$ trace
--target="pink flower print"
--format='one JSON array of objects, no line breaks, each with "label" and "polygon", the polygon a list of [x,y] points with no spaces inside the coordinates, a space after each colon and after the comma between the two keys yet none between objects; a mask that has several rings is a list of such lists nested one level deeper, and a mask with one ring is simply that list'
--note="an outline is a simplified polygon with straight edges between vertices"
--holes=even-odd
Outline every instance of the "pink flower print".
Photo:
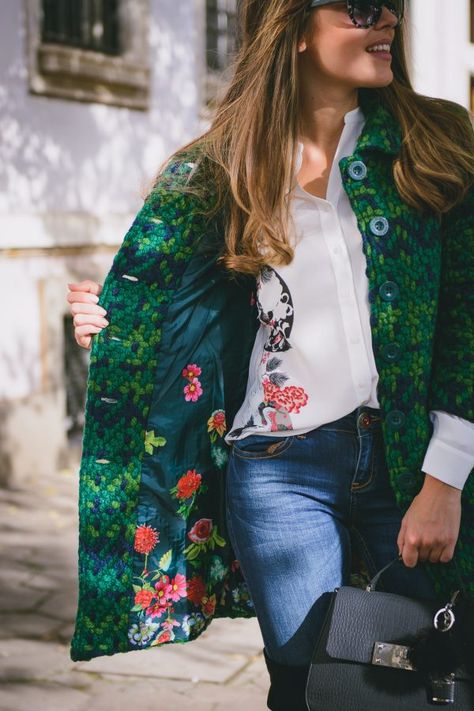
[{"label": "pink flower print", "polygon": [[163,613],[165,613],[167,609],[171,607],[172,604],[170,600],[163,603],[160,601],[155,603],[146,609],[146,615],[150,617],[161,617]]},{"label": "pink flower print", "polygon": [[161,627],[166,630],[171,631],[174,626],[180,626],[180,623],[176,620],[170,619],[172,618],[169,618],[162,623],[161,622]]},{"label": "pink flower print", "polygon": [[184,387],[185,399],[187,401],[192,401],[196,402],[203,393],[200,381],[196,378],[194,378],[189,384]]},{"label": "pink flower print", "polygon": [[183,377],[187,378],[189,381],[193,381],[192,380],[200,375],[202,371],[200,367],[195,364],[188,364],[186,368],[183,369],[182,373]]},{"label": "pink flower print", "polygon": [[299,413],[301,408],[307,404],[308,396],[302,387],[292,386],[288,386],[281,388],[273,384],[269,379],[263,380],[264,398],[265,402],[271,403],[276,407],[289,412]]},{"label": "pink flower print", "polygon": [[186,597],[186,587],[187,583],[186,578],[184,575],[177,573],[175,577],[171,582],[169,586],[169,599],[173,601],[178,601],[182,597]]},{"label": "pink flower print", "polygon": [[158,599],[159,602],[165,602],[169,600],[171,596],[171,585],[169,580],[169,576],[164,575],[155,583],[155,595]]},{"label": "pink flower print", "polygon": [[209,540],[212,530],[212,519],[202,518],[196,522],[188,533],[189,539],[195,543],[204,543]]}]

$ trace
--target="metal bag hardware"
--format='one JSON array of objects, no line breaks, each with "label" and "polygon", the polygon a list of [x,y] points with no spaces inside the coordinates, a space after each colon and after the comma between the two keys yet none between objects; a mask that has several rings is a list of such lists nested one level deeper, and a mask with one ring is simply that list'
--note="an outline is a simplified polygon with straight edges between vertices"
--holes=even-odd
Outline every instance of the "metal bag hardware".
[{"label": "metal bag hardware", "polygon": [[400,669],[415,671],[415,668],[411,663],[407,657],[410,647],[402,645],[378,641],[374,644],[372,660],[372,664]]}]

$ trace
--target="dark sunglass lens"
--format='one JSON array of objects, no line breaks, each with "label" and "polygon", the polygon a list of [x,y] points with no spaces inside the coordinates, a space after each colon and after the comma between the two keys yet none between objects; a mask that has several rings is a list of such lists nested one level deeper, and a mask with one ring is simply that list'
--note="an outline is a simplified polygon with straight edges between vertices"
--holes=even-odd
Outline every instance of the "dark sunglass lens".
[{"label": "dark sunglass lens", "polygon": [[380,16],[381,10],[380,3],[374,2],[374,0],[355,0],[352,2],[353,14],[353,18],[358,25],[367,26],[375,23]]}]

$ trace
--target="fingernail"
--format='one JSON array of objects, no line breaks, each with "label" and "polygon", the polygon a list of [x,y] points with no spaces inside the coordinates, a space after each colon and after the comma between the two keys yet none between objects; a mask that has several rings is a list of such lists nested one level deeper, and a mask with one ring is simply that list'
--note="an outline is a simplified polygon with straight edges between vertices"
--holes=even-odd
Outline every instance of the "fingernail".
[{"label": "fingernail", "polygon": [[94,303],[98,303],[99,299],[97,295],[93,294],[91,296]]}]

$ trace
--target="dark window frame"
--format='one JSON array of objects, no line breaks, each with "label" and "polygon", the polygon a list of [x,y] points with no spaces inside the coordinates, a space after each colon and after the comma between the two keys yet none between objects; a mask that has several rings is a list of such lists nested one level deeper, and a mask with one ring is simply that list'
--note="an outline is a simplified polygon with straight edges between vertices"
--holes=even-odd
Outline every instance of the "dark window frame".
[{"label": "dark window frame", "polygon": [[41,39],[43,43],[51,43],[98,52],[109,55],[120,55],[120,33],[118,0],[75,0],[71,3],[64,0],[41,0]]}]

